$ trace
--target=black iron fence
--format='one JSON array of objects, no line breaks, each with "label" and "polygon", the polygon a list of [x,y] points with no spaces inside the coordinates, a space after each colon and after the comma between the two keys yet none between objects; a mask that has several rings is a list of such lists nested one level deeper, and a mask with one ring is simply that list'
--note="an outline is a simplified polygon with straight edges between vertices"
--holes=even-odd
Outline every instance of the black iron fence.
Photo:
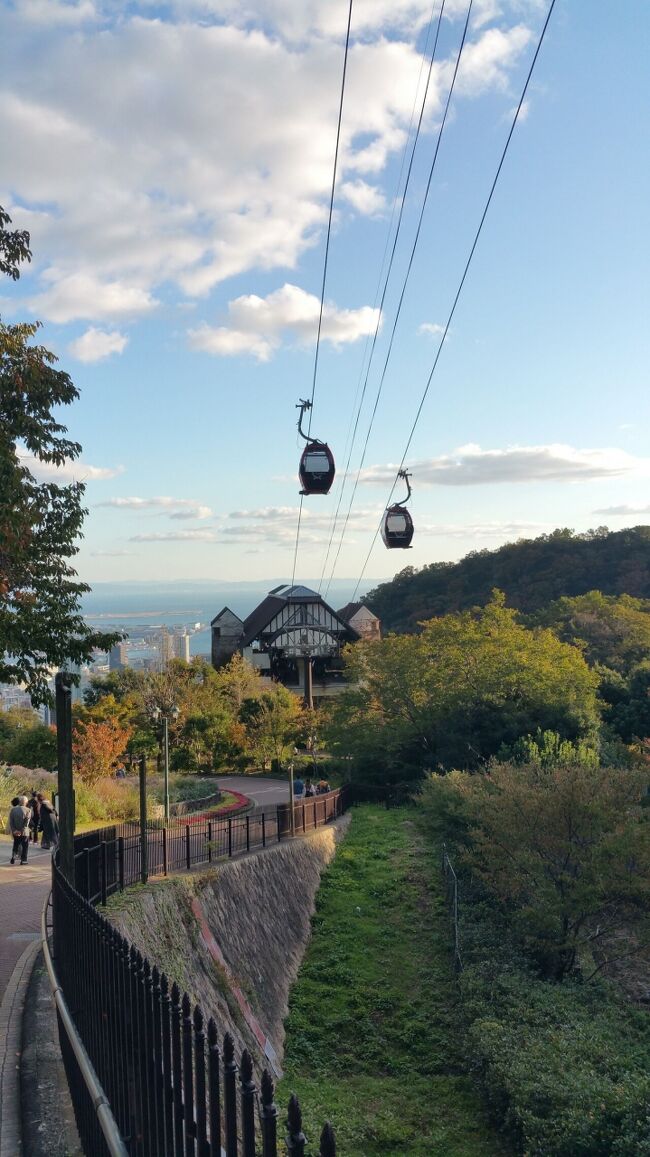
[{"label": "black iron fence", "polygon": [[[232,1037],[227,1033],[220,1039],[217,1027],[168,977],[137,950],[96,909],[110,894],[141,879],[143,848],[139,826],[128,823],[82,835],[75,840],[75,887],[64,876],[56,858],[53,862],[53,955],[52,982],[56,997],[62,1053],[83,1148],[88,1157],[277,1157],[283,1151],[296,1157],[336,1157],[333,1128],[326,1122],[317,1145],[310,1147],[303,1132],[299,1101],[292,1095],[284,1121],[279,1118],[271,1075],[266,1069],[256,1085],[251,1055],[245,1050],[237,1063]],[[353,798],[351,790],[342,789],[295,805],[292,817],[290,806],[219,822],[202,817],[161,829],[154,824],[147,827],[145,856],[151,872],[170,871],[233,856],[322,826],[342,814]]]},{"label": "black iron fence", "polygon": [[[63,1056],[83,1147],[89,1157],[104,1157],[121,1151],[133,1157],[265,1157],[279,1157],[283,1128],[274,1099],[274,1082],[266,1069],[256,1086],[251,1055],[244,1050],[237,1064],[232,1037],[227,1032],[221,1040],[214,1019],[205,1020],[202,1010],[117,931],[65,878],[55,863],[53,870],[54,961],[58,983],[66,998],[72,1019],[101,1085],[119,1133],[118,1147],[110,1147],[67,1032],[61,1032]],[[336,1157],[335,1136],[329,1123],[323,1127],[318,1148],[309,1148],[303,1132],[299,1101],[292,1096],[287,1110],[285,1148],[294,1157],[317,1153],[322,1157]]]},{"label": "black iron fence", "polygon": [[104,904],[110,895],[151,875],[163,875],[228,858],[232,858],[292,836],[305,834],[338,818],[352,801],[353,791],[348,786],[337,790],[296,803],[293,809],[293,824],[290,805],[286,804],[240,816],[221,819],[195,815],[174,820],[162,828],[155,820],[147,823],[145,848],[139,822],[129,822],[103,828],[75,837],[75,885],[78,892],[93,904]]}]

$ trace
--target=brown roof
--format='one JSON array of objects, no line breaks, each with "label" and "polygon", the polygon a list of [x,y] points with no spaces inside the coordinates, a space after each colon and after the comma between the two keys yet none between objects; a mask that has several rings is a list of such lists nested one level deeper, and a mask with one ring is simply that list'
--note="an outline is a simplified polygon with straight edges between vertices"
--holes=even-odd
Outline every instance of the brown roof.
[{"label": "brown roof", "polygon": [[361,608],[365,608],[371,614],[375,614],[366,605],[362,600],[357,602],[350,602],[336,612],[339,618],[348,623]]},{"label": "brown roof", "polygon": [[339,618],[348,638],[353,641],[359,637],[357,632],[342,617],[339,612],[334,611],[317,593],[303,586],[291,586],[277,587],[251,612],[244,622],[244,628],[241,646],[245,647],[255,640],[278,612],[286,604],[320,603],[336,617]]}]

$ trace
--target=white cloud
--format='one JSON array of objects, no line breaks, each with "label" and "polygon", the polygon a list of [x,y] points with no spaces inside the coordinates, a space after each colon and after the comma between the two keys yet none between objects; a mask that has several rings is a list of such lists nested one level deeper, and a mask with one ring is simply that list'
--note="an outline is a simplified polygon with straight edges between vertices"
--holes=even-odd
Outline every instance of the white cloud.
[{"label": "white cloud", "polygon": [[[272,545],[289,545],[295,541],[296,530],[299,507],[268,507],[231,511],[227,516],[228,520],[238,521],[240,525],[219,527],[220,541],[224,544],[243,544],[249,542],[262,542]],[[306,545],[326,545],[329,541],[333,515],[332,511],[315,512],[304,506],[301,517],[301,527],[300,542]],[[353,509],[348,522],[352,532],[367,529],[376,526],[381,513],[380,506]],[[347,542],[352,544],[355,540],[348,537]],[[342,526],[342,520],[338,525],[339,534]]]},{"label": "white cloud", "polygon": [[462,539],[482,538],[491,539],[506,539],[510,540],[530,534],[539,535],[549,528],[550,524],[544,523],[516,521],[508,522],[492,521],[473,524],[428,524],[417,517],[416,524],[416,533],[428,536],[457,538]]},{"label": "white cloud", "polygon": [[[467,444],[447,455],[436,458],[412,462],[413,484],[459,486],[499,483],[523,483],[535,481],[554,481],[577,482],[634,475],[650,475],[650,459],[639,459],[617,448],[589,449],[582,450],[562,444],[535,446],[517,446],[494,450],[483,450],[479,445]],[[394,481],[398,467],[390,464],[385,466],[372,466],[362,472],[361,482],[383,484]]]},{"label": "white cloud", "polygon": [[[307,248],[319,241],[327,219],[346,12],[330,2],[283,0],[171,0],[171,4],[96,0],[97,24],[90,1],[23,0],[15,4],[3,24],[6,53],[0,109],[0,186],[13,191],[10,209],[17,229],[28,219],[42,284],[29,301],[35,313],[55,322],[136,318],[155,308],[157,286],[169,293],[204,294],[226,278],[254,269],[294,268]],[[422,61],[412,38],[430,17],[430,0],[356,0],[340,154],[339,193],[358,214],[380,212],[384,193],[363,175],[380,174],[389,158],[403,147]],[[514,6],[508,7],[499,28],[474,29],[461,76],[468,95],[503,88],[530,36]],[[424,130],[434,128],[449,78],[450,61],[441,60],[433,75]],[[476,15],[491,16],[491,0],[475,0]],[[256,356],[267,356],[263,342]]]},{"label": "white cloud", "polygon": [[147,498],[136,496],[113,497],[95,505],[102,507],[112,507],[121,509],[138,511],[159,509],[173,519],[204,519],[213,515],[210,507],[192,499],[185,499],[168,496],[156,496]]},{"label": "white cloud", "polygon": [[611,516],[635,516],[641,514],[650,514],[650,505],[640,506],[624,505],[612,506],[595,510],[591,513],[602,515]]},{"label": "white cloud", "polygon": [[383,193],[375,186],[367,183],[360,178],[354,181],[343,182],[338,191],[339,196],[350,203],[359,213],[369,216],[374,216],[382,213],[386,208],[386,201]]},{"label": "white cloud", "polygon": [[43,462],[28,453],[19,455],[21,465],[27,467],[33,476],[40,482],[53,482],[63,485],[73,482],[83,482],[110,479],[120,475],[124,470],[124,466],[110,467],[98,467],[79,461],[68,461],[60,466],[51,463]]},{"label": "white cloud", "polygon": [[84,334],[70,343],[68,349],[71,355],[82,362],[88,363],[102,360],[115,353],[121,354],[127,345],[128,338],[117,331],[107,332],[91,326]]},{"label": "white cloud", "polygon": [[77,319],[134,317],[150,312],[158,304],[146,289],[120,281],[102,281],[92,274],[80,272],[59,277],[56,269],[49,269],[44,276],[45,280],[53,282],[50,288],[30,299],[29,304],[34,313],[56,323],[64,324]]},{"label": "white cloud", "polygon": [[434,337],[441,336],[445,331],[445,326],[437,323],[433,323],[425,322],[420,325],[418,329],[419,334],[434,336]]},{"label": "white cloud", "polygon": [[[254,295],[245,295],[228,303],[228,315],[232,325],[213,328],[204,325],[189,331],[189,340],[193,348],[226,356],[247,353],[265,362],[279,346],[284,335],[293,336],[300,344],[312,344],[316,339],[320,306],[319,298],[292,284],[286,284],[264,298]],[[326,301],[323,312],[321,339],[335,346],[356,341],[360,337],[374,333],[380,311],[367,306],[356,309],[341,309]]]},{"label": "white cloud", "polygon": [[123,550],[118,550],[114,551],[94,551],[90,552],[92,557],[100,558],[105,557],[137,557],[136,551],[134,552]]},{"label": "white cloud", "polygon": [[174,531],[146,534],[139,534],[130,537],[129,541],[136,542],[217,542],[215,531],[207,529],[194,529],[185,531]]},{"label": "white cloud", "polygon": [[61,0],[17,0],[16,6],[19,13],[26,21],[51,27],[55,25],[72,25],[96,19],[97,13],[95,6],[90,0],[79,0],[75,3],[66,3]]}]

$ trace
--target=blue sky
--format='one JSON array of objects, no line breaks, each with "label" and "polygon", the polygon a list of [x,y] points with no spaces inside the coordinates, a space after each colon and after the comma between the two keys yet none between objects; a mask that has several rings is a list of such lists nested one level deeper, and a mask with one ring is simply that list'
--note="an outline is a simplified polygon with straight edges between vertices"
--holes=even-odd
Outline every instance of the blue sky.
[{"label": "blue sky", "polygon": [[[17,0],[0,5],[3,20],[0,201],[32,236],[34,263],[18,284],[1,287],[0,308],[6,320],[40,317],[45,338],[82,392],[66,420],[84,455],[63,474],[86,479],[89,514],[77,567],[84,580],[290,578],[298,504],[296,402],[310,393],[348,0],[180,0],[174,3]],[[414,549],[398,553],[376,545],[365,572],[372,579],[557,527],[626,526],[650,521],[648,301],[650,170],[648,155],[650,10],[645,0],[630,0],[615,11],[583,0],[558,0],[520,121],[406,461],[413,471]],[[537,0],[474,0],[469,32],[373,432],[335,573],[337,578],[359,575],[408,437],[548,7]],[[330,576],[325,557],[341,479],[386,237],[421,71],[431,0],[355,0],[313,431],[333,447],[340,473],[330,495],[305,500],[296,577]],[[356,474],[467,10],[459,0],[447,0],[424,123],[351,466]],[[348,481],[340,510],[346,512],[352,483]]]}]

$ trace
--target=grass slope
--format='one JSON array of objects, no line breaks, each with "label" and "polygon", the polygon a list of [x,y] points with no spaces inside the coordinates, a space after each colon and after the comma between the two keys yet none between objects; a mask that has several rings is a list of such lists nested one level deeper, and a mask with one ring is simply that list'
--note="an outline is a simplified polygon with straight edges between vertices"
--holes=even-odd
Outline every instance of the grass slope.
[{"label": "grass slope", "polygon": [[354,810],[350,831],[323,878],[313,921],[313,937],[290,998],[285,1057],[286,1076],[277,1098],[282,1104],[290,1091],[296,1091],[305,1110],[304,1130],[315,1151],[320,1127],[326,1117],[335,1125],[338,1151],[345,1157],[372,1157],[409,1154],[413,1157],[491,1157],[508,1152],[489,1126],[479,1097],[464,1071],[462,1028],[455,982],[450,967],[448,916],[441,893],[439,864],[421,844],[411,810],[387,811],[370,806]]}]

